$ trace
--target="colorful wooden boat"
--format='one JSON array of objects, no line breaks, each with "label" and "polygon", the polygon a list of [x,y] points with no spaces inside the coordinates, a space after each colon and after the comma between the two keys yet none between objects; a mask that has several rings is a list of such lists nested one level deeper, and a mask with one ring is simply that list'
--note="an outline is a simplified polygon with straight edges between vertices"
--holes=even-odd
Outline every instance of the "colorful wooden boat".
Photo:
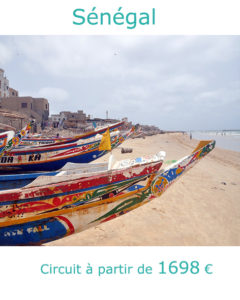
[{"label": "colorful wooden boat", "polygon": [[[84,140],[80,139],[73,143],[61,143],[53,145],[49,145],[34,147],[28,147],[15,149],[7,153],[2,157],[0,159],[0,174],[41,171],[53,171],[58,170],[64,166],[67,162],[78,163],[88,163],[98,158],[107,153],[108,152],[103,150],[99,151],[99,145],[101,141],[102,135],[97,135],[97,136]],[[133,129],[125,133],[120,133],[116,131],[111,133],[111,145],[113,149],[121,144],[133,133]]]},{"label": "colorful wooden boat", "polygon": [[192,154],[176,162],[164,170],[159,171],[162,163],[162,158],[161,154],[149,159],[137,159],[133,161],[123,161],[116,164],[109,170],[90,174],[80,178],[64,179],[64,181],[56,182],[56,177],[49,178],[49,184],[45,185],[46,179],[42,180],[38,179],[29,186],[21,189],[0,192],[0,245],[37,245],[61,238],[97,225],[122,215],[144,204],[157,197],[161,196],[164,191],[182,175],[213,149],[215,145],[215,141],[206,141],[199,144]]},{"label": "colorful wooden boat", "polygon": [[102,163],[97,163],[93,164],[83,163],[78,164],[74,163],[67,163],[64,167],[56,171],[42,172],[32,172],[28,173],[12,174],[8,174],[0,175],[0,191],[4,190],[20,188],[25,186],[29,184],[39,177],[44,176],[45,179],[46,177],[47,176],[58,176],[69,175],[80,174],[89,172],[89,170],[94,171],[106,168],[106,164]]},{"label": "colorful wooden boat", "polygon": [[97,135],[97,134],[101,134],[105,132],[108,127],[110,131],[110,132],[119,129],[124,123],[124,121],[109,125],[111,126],[105,126],[94,131],[92,131],[79,135],[73,137],[65,138],[61,137],[51,138],[32,137],[24,138],[21,143],[21,146],[35,146],[53,144],[64,142],[68,142],[69,143],[74,142],[80,139],[88,139]]}]

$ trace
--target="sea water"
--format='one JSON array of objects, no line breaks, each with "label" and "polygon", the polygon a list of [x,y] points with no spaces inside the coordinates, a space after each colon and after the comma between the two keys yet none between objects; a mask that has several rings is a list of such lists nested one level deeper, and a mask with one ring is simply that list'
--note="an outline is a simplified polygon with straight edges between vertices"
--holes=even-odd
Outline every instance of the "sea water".
[{"label": "sea water", "polygon": [[216,147],[217,147],[229,150],[238,151],[240,152],[240,130],[220,130],[216,131],[192,131],[192,137],[195,139],[201,140],[208,139],[214,139],[216,142]]}]

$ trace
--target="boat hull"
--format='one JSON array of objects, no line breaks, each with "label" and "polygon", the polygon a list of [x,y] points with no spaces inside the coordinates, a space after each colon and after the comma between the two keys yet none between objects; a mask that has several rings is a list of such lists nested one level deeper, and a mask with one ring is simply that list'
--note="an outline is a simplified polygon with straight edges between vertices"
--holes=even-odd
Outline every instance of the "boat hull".
[{"label": "boat hull", "polygon": [[52,171],[54,172],[40,172],[27,174],[23,174],[5,175],[1,175],[0,178],[0,191],[12,189],[21,188],[29,184],[34,181],[34,180],[40,176],[54,176],[58,174],[60,172],[56,171]]},{"label": "boat hull", "polygon": [[[30,148],[18,149],[10,152],[6,155],[0,158],[0,174],[17,173],[27,172],[46,171],[53,171],[58,170],[64,166],[67,162],[78,163],[87,163],[93,161],[106,154],[109,151],[99,151],[99,146],[101,139],[95,140],[94,138],[90,140],[86,140],[86,142],[79,141],[75,143],[59,145],[55,146],[49,146],[34,148],[28,147]],[[111,137],[111,143],[112,149],[116,148],[121,144],[131,135],[132,131],[127,132],[129,133],[123,134],[119,134]]]},{"label": "boat hull", "polygon": [[[106,131],[107,127],[93,131],[88,132],[84,134],[73,137],[67,138],[26,138],[22,140],[21,145],[26,146],[27,146],[34,145],[32,146],[39,145],[43,145],[56,144],[65,142],[69,143],[71,142],[75,142],[80,139],[84,140],[95,136],[98,134],[102,134]],[[123,125],[125,123],[123,122],[119,122],[117,123],[112,125],[108,127],[110,131],[113,131],[117,129]]]},{"label": "boat hull", "polygon": [[[117,205],[119,205],[129,197],[139,192],[137,191],[149,182],[148,178],[157,173],[161,166],[162,160],[145,165],[132,167],[127,170],[118,170],[105,172],[102,174],[95,175],[90,178],[85,178],[68,182],[64,182],[42,187],[34,187],[26,189],[20,189],[12,192],[8,191],[0,193],[0,245],[24,245],[41,244],[79,231],[89,227],[92,222],[102,222],[94,220]],[[77,219],[80,214],[84,218]],[[119,200],[115,201],[117,196]]]}]

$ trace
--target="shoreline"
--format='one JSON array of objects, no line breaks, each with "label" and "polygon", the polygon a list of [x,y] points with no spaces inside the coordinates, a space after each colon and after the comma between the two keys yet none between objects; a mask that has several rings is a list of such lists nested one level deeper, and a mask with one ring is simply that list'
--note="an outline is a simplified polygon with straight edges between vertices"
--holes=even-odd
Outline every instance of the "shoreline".
[{"label": "shoreline", "polygon": [[[65,238],[44,245],[72,246],[70,245],[87,246],[192,246],[240,246],[240,201],[238,200],[240,192],[240,152],[222,149],[217,146],[207,157],[201,160],[198,164],[172,186],[160,197],[118,218]],[[195,139],[190,140],[188,135],[170,133],[136,139],[130,139],[123,144],[124,148],[133,148],[133,153],[121,154],[121,148],[115,149],[113,153],[116,159],[125,159],[154,154],[162,150],[166,151],[165,162],[169,160],[176,160],[191,153],[198,143]],[[99,162],[108,161],[109,154],[97,160]],[[164,163],[163,168],[168,165]]]},{"label": "shoreline", "polygon": [[215,139],[217,144],[219,148],[227,150],[231,150],[233,151],[240,152],[240,135],[224,135],[214,134],[196,133],[192,133],[193,138],[200,140],[201,139]]}]

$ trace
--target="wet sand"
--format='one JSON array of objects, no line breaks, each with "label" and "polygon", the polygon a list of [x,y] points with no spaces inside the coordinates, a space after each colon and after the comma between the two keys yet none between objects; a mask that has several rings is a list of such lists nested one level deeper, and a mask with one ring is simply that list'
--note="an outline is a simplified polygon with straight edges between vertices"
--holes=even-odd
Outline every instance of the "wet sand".
[{"label": "wet sand", "polygon": [[[184,175],[160,197],[143,206],[120,217],[77,234],[46,244],[50,245],[69,246],[73,245],[80,246],[161,246],[207,246],[240,245],[240,152],[237,152],[216,148],[204,158],[186,174]],[[126,148],[133,148],[133,153],[121,154],[121,148],[113,150],[116,159],[122,159],[154,154],[162,150],[166,151],[166,157],[165,161],[178,159],[190,153],[197,144],[197,140],[189,140],[188,135],[176,134],[165,134],[148,137],[128,140],[122,146]],[[100,162],[108,160],[108,155],[98,160]]]}]

